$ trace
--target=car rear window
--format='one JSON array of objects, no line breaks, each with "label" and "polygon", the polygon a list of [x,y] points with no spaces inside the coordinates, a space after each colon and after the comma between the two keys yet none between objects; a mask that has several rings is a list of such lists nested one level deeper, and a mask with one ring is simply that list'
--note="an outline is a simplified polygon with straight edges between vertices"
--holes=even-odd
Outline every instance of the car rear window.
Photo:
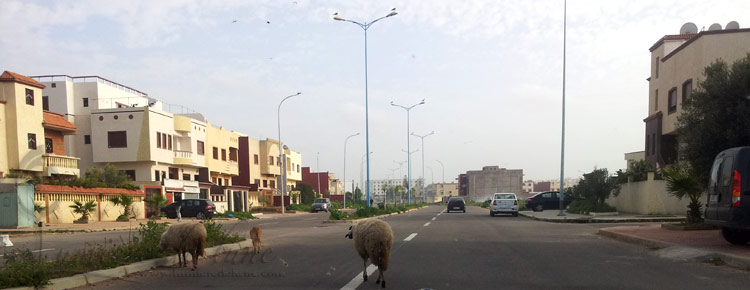
[{"label": "car rear window", "polygon": [[494,198],[497,199],[516,199],[516,198],[515,194],[496,194]]},{"label": "car rear window", "polygon": [[327,202],[326,199],[317,199],[313,202],[316,203],[325,203]]}]

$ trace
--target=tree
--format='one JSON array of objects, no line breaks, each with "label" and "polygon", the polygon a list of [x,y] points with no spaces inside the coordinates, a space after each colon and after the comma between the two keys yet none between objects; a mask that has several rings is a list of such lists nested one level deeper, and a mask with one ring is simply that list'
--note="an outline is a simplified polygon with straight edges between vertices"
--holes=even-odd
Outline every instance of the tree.
[{"label": "tree", "polygon": [[572,194],[575,198],[589,201],[599,205],[605,204],[605,201],[614,190],[616,192],[619,187],[615,177],[610,176],[606,168],[594,169],[592,172],[584,174],[580,182],[572,188]]},{"label": "tree", "polygon": [[88,221],[90,214],[89,214],[95,207],[96,209],[96,203],[95,205],[94,201],[90,201],[84,204],[77,200],[75,200],[73,205],[68,206],[72,208],[74,213],[76,213],[81,214],[81,218],[78,220],[84,221]]},{"label": "tree", "polygon": [[165,197],[160,194],[156,194],[151,196],[152,197],[148,199],[147,198],[146,203],[155,213],[152,217],[161,215],[160,214],[160,209],[166,206],[167,205],[167,201]]},{"label": "tree", "polygon": [[123,213],[121,217],[123,216],[127,218],[134,216],[131,209],[133,204],[133,197],[122,193],[120,195],[109,199],[116,206],[120,205],[124,207]]},{"label": "tree", "polygon": [[733,147],[750,145],[750,89],[750,53],[744,58],[735,61],[731,66],[720,60],[711,64],[704,69],[704,79],[683,103],[683,111],[678,118],[677,129],[684,147],[681,155],[690,165],[699,179],[700,184],[707,184],[714,158],[721,151]]},{"label": "tree", "polygon": [[363,194],[360,188],[358,186],[355,190],[354,196],[355,200],[362,200],[363,198]]},{"label": "tree", "polygon": [[312,187],[309,185],[299,183],[296,189],[300,191],[300,193],[301,203],[311,205],[313,202],[315,198],[315,194]]},{"label": "tree", "polygon": [[681,199],[687,196],[690,200],[688,207],[687,224],[700,223],[703,221],[701,213],[701,209],[702,205],[700,199],[706,187],[701,183],[701,179],[696,174],[694,170],[688,165],[677,165],[671,167],[665,168],[664,172],[667,185],[667,189],[671,195]]},{"label": "tree", "polygon": [[34,211],[36,214],[41,216],[43,212],[44,213],[46,209],[47,208],[43,205],[39,205],[41,204],[34,203]]}]

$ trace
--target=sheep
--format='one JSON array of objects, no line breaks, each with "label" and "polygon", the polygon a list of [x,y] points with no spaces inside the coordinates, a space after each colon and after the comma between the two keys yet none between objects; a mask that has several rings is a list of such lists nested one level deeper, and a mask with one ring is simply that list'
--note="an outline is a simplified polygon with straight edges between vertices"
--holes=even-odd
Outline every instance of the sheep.
[{"label": "sheep", "polygon": [[350,239],[354,239],[355,248],[363,260],[365,269],[363,272],[364,281],[367,281],[367,262],[368,257],[374,265],[378,266],[379,274],[376,283],[381,283],[382,288],[386,287],[384,276],[384,272],[388,267],[393,240],[393,233],[391,227],[384,221],[377,219],[371,219],[357,223],[349,228],[349,233],[345,236]]},{"label": "sheep", "polygon": [[253,249],[255,253],[260,253],[261,246],[262,242],[262,230],[258,227],[253,227],[250,232],[250,237],[252,241],[253,245]]},{"label": "sheep", "polygon": [[178,224],[170,226],[162,235],[160,241],[160,248],[163,250],[170,248],[178,251],[178,255],[179,267],[187,267],[186,252],[191,253],[193,265],[193,270],[197,269],[197,263],[200,256],[205,256],[205,245],[207,233],[204,225],[200,223],[190,224]]}]

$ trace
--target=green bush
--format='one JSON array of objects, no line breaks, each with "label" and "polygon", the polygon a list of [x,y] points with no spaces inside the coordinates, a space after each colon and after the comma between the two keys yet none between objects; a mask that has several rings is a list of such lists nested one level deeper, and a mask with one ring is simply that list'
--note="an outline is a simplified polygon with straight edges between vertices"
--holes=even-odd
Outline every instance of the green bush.
[{"label": "green bush", "polygon": [[207,231],[206,248],[215,246],[223,244],[228,244],[240,242],[246,239],[236,234],[230,234],[223,230],[221,225],[212,220],[210,220],[206,222],[205,221],[204,225]]},{"label": "green bush", "polygon": [[581,214],[588,214],[591,212],[612,212],[616,211],[616,208],[609,205],[605,203],[597,203],[589,200],[585,200],[577,199],[571,203],[566,211],[570,213]]},{"label": "green bush", "polygon": [[216,217],[224,218],[228,218],[230,214],[239,219],[240,220],[255,219],[255,217],[249,212],[243,212],[227,211],[223,213],[221,213],[216,215]]},{"label": "green bush", "polygon": [[343,204],[339,202],[335,201],[331,201],[331,207],[334,209],[339,209],[343,208]]},{"label": "green bush", "polygon": [[286,207],[286,210],[307,211],[306,212],[312,211],[312,207],[311,204],[291,204]]},{"label": "green bush", "polygon": [[22,251],[18,250],[5,254],[5,267],[0,272],[0,288],[5,288],[25,286],[31,286],[38,288],[49,284],[51,278],[47,269],[47,263],[42,262],[28,249]]},{"label": "green bush", "polygon": [[348,213],[340,211],[339,209],[333,208],[330,210],[329,220],[345,220],[350,218]]}]

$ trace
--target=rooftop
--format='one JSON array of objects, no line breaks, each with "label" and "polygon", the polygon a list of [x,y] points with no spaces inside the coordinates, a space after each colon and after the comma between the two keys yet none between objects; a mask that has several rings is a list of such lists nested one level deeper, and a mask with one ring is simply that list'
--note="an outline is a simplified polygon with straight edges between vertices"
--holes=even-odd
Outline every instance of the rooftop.
[{"label": "rooftop", "polygon": [[16,82],[35,87],[42,89],[44,89],[45,85],[29,77],[8,71],[4,71],[0,77],[0,82]]},{"label": "rooftop", "polygon": [[68,121],[64,119],[62,115],[45,111],[44,110],[43,117],[43,126],[46,128],[57,129],[63,131],[68,131],[75,132],[77,129],[77,127]]}]

